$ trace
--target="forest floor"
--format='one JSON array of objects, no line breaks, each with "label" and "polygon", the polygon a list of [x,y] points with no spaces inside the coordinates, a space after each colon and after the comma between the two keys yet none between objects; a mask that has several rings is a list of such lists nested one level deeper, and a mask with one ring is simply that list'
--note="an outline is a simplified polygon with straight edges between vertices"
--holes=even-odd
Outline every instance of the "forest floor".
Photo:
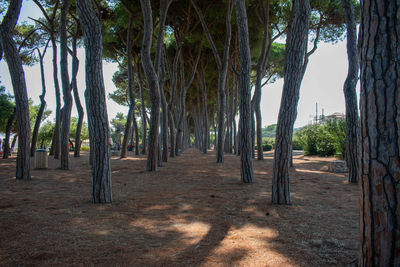
[{"label": "forest floor", "polygon": [[106,205],[90,203],[90,171],[87,152],[80,158],[72,158],[72,171],[58,170],[59,161],[49,158],[49,168],[45,170],[31,170],[32,180],[28,182],[15,180],[15,157],[6,160],[0,159],[0,266],[51,266],[55,265],[92,266],[345,266],[354,262],[358,254],[359,211],[358,200],[358,186],[347,182],[346,175],[322,171],[333,158],[307,157],[300,155],[294,156],[294,166],[291,170],[291,206],[271,205],[271,189],[273,153],[267,153],[264,161],[254,161],[255,184],[243,184],[240,180],[240,157],[225,154],[225,164],[216,164],[214,150],[205,155],[194,149],[189,149],[182,155],[172,159],[156,172],[145,172],[146,157],[142,156],[123,159],[112,157],[112,179],[114,203]]}]

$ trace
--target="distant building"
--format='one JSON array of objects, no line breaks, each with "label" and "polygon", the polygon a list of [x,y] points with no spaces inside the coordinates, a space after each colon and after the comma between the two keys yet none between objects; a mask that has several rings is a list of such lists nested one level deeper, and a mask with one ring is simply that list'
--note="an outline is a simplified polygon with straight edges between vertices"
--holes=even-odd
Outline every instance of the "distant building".
[{"label": "distant building", "polygon": [[332,114],[331,115],[321,116],[319,121],[322,123],[329,121],[336,120],[345,119],[345,114],[338,112],[336,112]]}]

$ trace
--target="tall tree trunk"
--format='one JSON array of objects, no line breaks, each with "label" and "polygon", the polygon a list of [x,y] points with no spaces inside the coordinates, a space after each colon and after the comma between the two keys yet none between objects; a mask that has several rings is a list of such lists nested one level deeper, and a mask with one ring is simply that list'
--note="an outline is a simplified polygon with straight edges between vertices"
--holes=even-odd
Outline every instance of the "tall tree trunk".
[{"label": "tall tree trunk", "polygon": [[6,133],[3,146],[4,146],[3,153],[3,159],[9,158],[8,157],[9,152],[10,154],[10,139],[12,126],[15,120],[16,114],[16,108],[14,108],[14,112],[12,114],[8,119],[6,127]]},{"label": "tall tree trunk", "polygon": [[204,31],[208,40],[210,44],[218,67],[218,75],[219,73],[218,82],[218,129],[217,150],[217,154],[216,163],[224,163],[224,147],[225,127],[226,105],[226,98],[225,89],[226,79],[228,68],[229,53],[231,40],[231,20],[233,5],[233,1],[228,1],[227,4],[226,27],[226,32],[225,39],[223,56],[222,61],[219,55],[216,47],[212,38],[201,11],[194,2],[195,1],[191,0],[191,2],[196,11],[198,15]]},{"label": "tall tree trunk", "polygon": [[[150,101],[151,107],[149,141],[147,164],[146,169],[149,171],[157,171],[158,148],[158,133],[160,113],[160,95],[159,82],[157,73],[158,67],[159,69],[160,52],[161,46],[157,48],[155,64],[152,63],[150,51],[152,42],[153,26],[151,5],[149,0],[140,0],[142,10],[144,25],[144,33],[141,54],[142,63],[148,84],[149,88]],[[171,0],[161,0],[161,3],[169,2],[165,9],[159,12],[166,15],[170,1]],[[161,21],[159,26],[163,32],[165,17],[159,21]]]},{"label": "tall tree trunk", "polygon": [[72,44],[72,73],[71,86],[73,91],[75,103],[77,109],[78,115],[78,120],[76,129],[75,140],[74,157],[80,157],[81,141],[81,134],[83,122],[84,112],[80,99],[78,90],[77,81],[77,75],[79,67],[79,61],[77,55],[77,44],[78,24],[77,26],[76,32],[73,37]]},{"label": "tall tree trunk", "polygon": [[95,14],[90,0],[77,0],[77,8],[85,43],[86,61],[85,67],[86,71],[86,83],[87,111],[88,117],[92,158],[91,165],[92,173],[91,177],[92,185],[92,203],[112,203],[111,167],[110,163],[109,144],[110,136],[103,78],[102,61],[102,43],[101,24],[98,18]]},{"label": "tall tree trunk", "polygon": [[22,3],[22,0],[10,0],[7,11],[0,25],[0,51],[3,51],[9,70],[12,82],[14,95],[16,103],[16,112],[18,132],[19,136],[18,149],[16,168],[16,179],[30,180],[30,157],[29,153],[30,147],[30,128],[29,107],[24,72],[21,59],[13,39],[13,32],[18,19]]},{"label": "tall tree trunk", "polygon": [[202,152],[206,154],[209,147],[210,140],[209,135],[209,127],[210,129],[207,107],[207,86],[205,76],[205,66],[203,65],[200,72],[201,74],[201,78],[200,76],[201,81],[203,106],[203,122],[204,120],[203,129],[203,141]]},{"label": "tall tree trunk", "polygon": [[41,104],[40,105],[36,119],[33,132],[32,135],[31,148],[31,152],[30,156],[33,157],[35,156],[36,145],[37,143],[37,138],[42,118],[45,109],[46,103],[45,99],[46,89],[44,70],[43,58],[46,52],[47,46],[47,44],[42,55],[39,49],[37,49],[39,57],[40,68],[41,74],[42,94],[39,96]]},{"label": "tall tree trunk", "polygon": [[373,1],[367,0],[361,2],[361,24],[360,28],[361,60],[361,98],[360,102],[361,124],[361,146],[360,187],[361,191],[360,202],[360,231],[361,253],[360,266],[400,266],[400,261],[400,165],[400,115],[399,111],[400,103],[399,85],[400,75],[400,64],[399,60],[400,42],[399,36],[400,22],[399,18],[400,6],[398,1]]},{"label": "tall tree trunk", "polygon": [[137,70],[138,81],[139,85],[141,102],[141,111],[142,119],[141,117],[142,129],[142,154],[147,154],[147,129],[146,116],[146,112],[144,100],[144,94],[143,83],[141,75],[140,66],[138,62],[137,62],[136,66]]},{"label": "tall tree trunk", "polygon": [[62,4],[60,20],[60,61],[61,77],[63,93],[63,97],[64,103],[62,116],[63,116],[62,122],[61,135],[61,158],[60,165],[61,169],[66,170],[70,170],[69,147],[69,138],[71,115],[72,103],[72,99],[71,90],[68,71],[68,55],[67,22],[67,16],[69,8],[69,0],[63,0]]},{"label": "tall tree trunk", "polygon": [[162,111],[161,122],[161,138],[163,147],[162,150],[162,162],[167,162],[168,160],[168,118],[169,114],[168,107],[166,99],[164,92],[165,74],[165,65],[164,56],[161,57],[160,76],[160,94]]},{"label": "tall tree trunk", "polygon": [[251,61],[249,43],[247,16],[245,0],[235,0],[236,6],[236,13],[238,30],[239,42],[240,64],[239,86],[240,90],[240,117],[241,125],[240,123],[241,155],[241,175],[243,183],[253,183],[254,179],[251,149],[250,123],[251,109],[251,94],[250,81]]},{"label": "tall tree trunk", "polygon": [[135,137],[135,155],[139,155],[140,154],[139,147],[139,132],[137,123],[136,118],[135,111],[133,111],[132,118],[134,131]]},{"label": "tall tree trunk", "polygon": [[343,89],[345,97],[346,107],[346,154],[345,156],[349,172],[348,182],[357,183],[359,178],[359,172],[358,174],[360,156],[359,155],[359,133],[360,135],[359,124],[358,107],[357,103],[356,86],[358,81],[359,69],[359,65],[357,45],[357,41],[356,24],[353,5],[350,0],[342,0],[342,3],[344,11],[347,30],[347,50],[349,66],[348,73]]},{"label": "tall tree trunk", "polygon": [[255,158],[255,154],[256,134],[255,127],[256,129],[256,123],[254,109],[255,111],[255,96],[253,96],[253,98],[251,102],[251,116],[250,114],[251,122],[251,152],[252,158]]},{"label": "tall tree trunk", "polygon": [[301,82],[304,75],[306,62],[305,58],[307,51],[308,31],[310,19],[310,5],[309,0],[293,0],[291,15],[288,27],[288,31],[286,45],[286,51],[284,71],[284,83],[280,109],[278,117],[276,136],[276,145],[274,155],[274,163],[272,187],[272,202],[278,204],[290,204],[289,167],[292,145],[293,128],[297,113],[297,107]]},{"label": "tall tree trunk", "polygon": [[60,89],[58,77],[57,54],[57,47],[56,40],[54,36],[51,36],[51,40],[53,52],[53,78],[55,91],[56,101],[56,105],[55,124],[54,133],[52,143],[52,148],[50,151],[50,155],[54,155],[55,160],[60,158],[61,145],[60,140],[61,117],[61,102]]},{"label": "tall tree trunk", "polygon": [[131,127],[132,123],[133,114],[135,111],[135,99],[133,89],[134,77],[133,72],[133,68],[131,59],[132,49],[132,40],[131,33],[132,35],[133,17],[131,13],[129,15],[129,22],[127,38],[127,51],[126,55],[127,59],[128,75],[128,83],[129,105],[129,109],[127,118],[124,131],[124,135],[121,147],[121,153],[120,158],[127,158],[127,149],[128,141],[131,135],[132,129]]}]

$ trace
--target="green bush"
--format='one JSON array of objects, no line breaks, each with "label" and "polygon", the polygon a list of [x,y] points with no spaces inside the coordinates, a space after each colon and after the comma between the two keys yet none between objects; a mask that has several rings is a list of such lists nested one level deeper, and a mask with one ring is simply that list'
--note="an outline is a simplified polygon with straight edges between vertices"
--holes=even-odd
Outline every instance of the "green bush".
[{"label": "green bush", "polygon": [[321,124],[317,124],[309,125],[295,132],[293,139],[293,148],[297,150],[300,146],[306,155],[311,155],[330,156],[334,155],[343,156],[345,152],[345,143],[346,139],[345,132],[345,120],[333,120]]},{"label": "green bush", "polygon": [[81,151],[90,151],[90,147],[88,146],[81,146]]},{"label": "green bush", "polygon": [[271,137],[265,137],[262,139],[262,143],[263,151],[271,151],[275,144],[275,139]]}]

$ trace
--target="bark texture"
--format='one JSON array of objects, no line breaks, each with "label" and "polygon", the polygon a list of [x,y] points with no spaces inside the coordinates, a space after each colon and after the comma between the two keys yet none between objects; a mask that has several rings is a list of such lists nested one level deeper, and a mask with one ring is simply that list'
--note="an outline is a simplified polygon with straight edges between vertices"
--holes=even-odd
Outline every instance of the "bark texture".
[{"label": "bark texture", "polygon": [[109,144],[110,136],[103,78],[102,61],[102,44],[101,25],[99,20],[95,14],[90,0],[77,0],[77,8],[85,43],[86,59],[85,69],[86,73],[86,90],[85,94],[86,98],[89,127],[91,156],[91,166],[92,172],[91,176],[92,186],[92,203],[112,203],[111,170],[109,148]]},{"label": "bark texture", "polygon": [[250,81],[251,61],[249,43],[249,39],[247,17],[245,2],[245,0],[235,0],[239,42],[240,64],[239,91],[240,89],[240,135],[241,143],[240,141],[241,149],[241,178],[244,183],[253,183],[254,179],[252,158],[251,145],[250,118],[251,114],[251,96]]},{"label": "bark texture", "polygon": [[61,158],[60,165],[61,169],[66,170],[70,170],[69,147],[69,137],[71,116],[72,102],[72,98],[69,78],[68,69],[68,55],[67,22],[67,16],[69,8],[69,0],[63,0],[62,4],[60,20],[60,64],[64,106],[63,106],[61,134]]},{"label": "bark texture", "polygon": [[288,27],[288,31],[286,43],[284,74],[284,82],[280,108],[277,125],[274,158],[274,163],[272,187],[272,202],[276,204],[290,204],[289,168],[292,146],[293,127],[297,114],[297,106],[299,98],[300,87],[304,74],[304,70],[306,62],[305,58],[307,45],[308,31],[310,19],[310,5],[309,0],[292,0],[292,6],[291,17]]},{"label": "bark texture", "polygon": [[8,119],[6,127],[6,130],[3,147],[4,147],[3,154],[3,159],[4,159],[8,158],[10,150],[10,139],[12,126],[15,120],[16,114],[16,109],[14,106],[14,111],[10,117]]},{"label": "bark texture", "polygon": [[30,180],[30,129],[29,106],[24,72],[21,59],[13,39],[13,31],[17,22],[22,4],[22,0],[10,0],[7,11],[0,25],[0,45],[3,51],[10,73],[16,105],[16,113],[19,139],[18,146],[18,150],[16,166],[16,179]]},{"label": "bark texture", "polygon": [[360,41],[361,49],[361,146],[360,187],[361,191],[360,202],[360,231],[361,253],[360,266],[400,266],[400,154],[400,93],[399,89],[400,73],[400,22],[399,18],[400,8],[400,1],[368,1],[362,1],[361,12]]},{"label": "bark texture", "polygon": [[346,107],[346,152],[345,156],[349,173],[348,182],[357,183],[359,178],[359,173],[358,173],[360,161],[359,144],[360,146],[359,136],[360,134],[356,87],[358,81],[359,69],[359,65],[357,45],[357,39],[356,24],[353,3],[349,0],[342,0],[347,30],[347,51],[349,67],[347,77],[345,81],[343,90],[344,92]]}]

